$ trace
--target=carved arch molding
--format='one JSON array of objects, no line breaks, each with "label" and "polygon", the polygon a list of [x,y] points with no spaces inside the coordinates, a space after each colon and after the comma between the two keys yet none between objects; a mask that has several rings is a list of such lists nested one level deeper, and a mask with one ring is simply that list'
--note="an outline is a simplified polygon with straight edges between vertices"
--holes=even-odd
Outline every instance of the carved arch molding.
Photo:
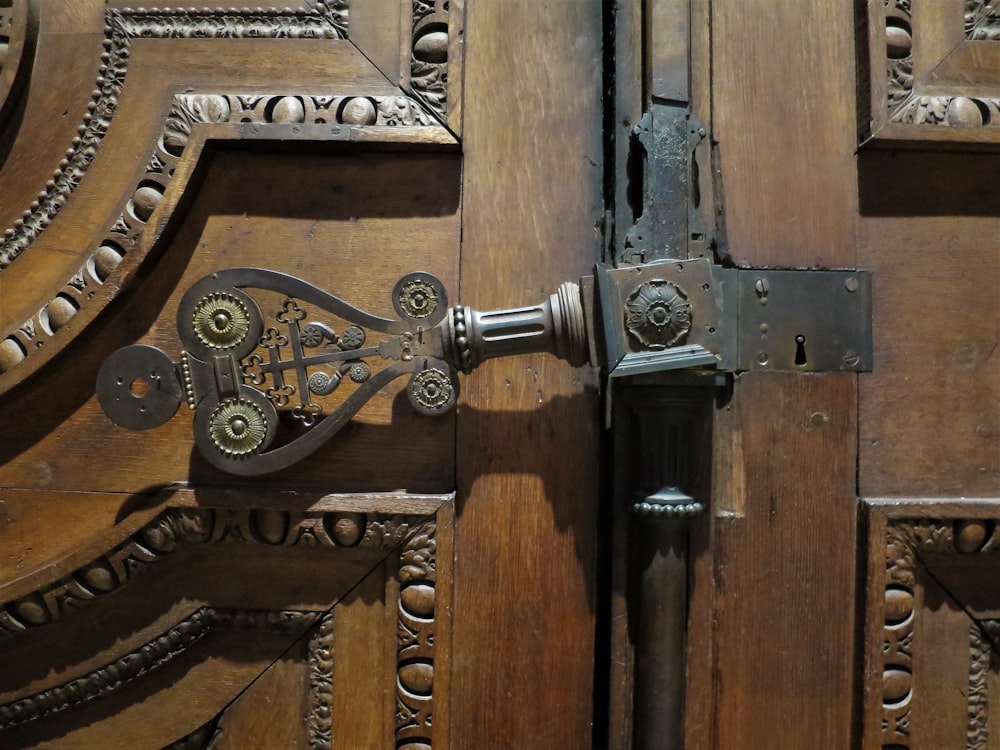
[{"label": "carved arch molding", "polygon": [[[377,154],[379,178],[394,171],[385,154],[444,154],[459,158],[461,127],[462,3],[448,0],[380,0],[349,6],[347,0],[300,0],[294,8],[191,8],[192,4],[162,0],[159,8],[132,8],[103,0],[0,0],[0,400],[35,399],[36,377],[75,362],[74,344],[91,335],[156,268],[197,198],[202,174],[218,153],[245,150],[297,155],[319,153],[350,161],[351,175],[360,172],[358,155]],[[301,722],[308,747],[371,746],[351,715],[359,703],[382,706],[381,746],[419,750],[447,745],[447,679],[434,671],[448,657],[452,495],[397,492],[331,494],[318,488],[335,470],[302,478],[307,487],[291,499],[261,487],[255,492],[184,488],[138,496],[138,507],[122,508],[106,529],[0,579],[0,657],[17,668],[0,670],[0,747],[18,747],[59,741],[68,731],[79,739],[120,715],[123,747],[129,725],[178,747],[227,747],[227,707],[279,662],[292,662],[306,688]],[[7,455],[3,485],[27,488],[0,492],[0,532],[31,504],[48,500],[17,472],[20,450]],[[180,716],[143,713],[144,699],[165,689],[205,695],[198,713]],[[100,497],[116,508],[128,490],[105,465],[108,480]],[[443,200],[433,188],[429,197],[453,234],[457,200]],[[205,666],[220,653],[236,665],[225,676]],[[410,464],[379,481],[396,488]],[[420,227],[433,238],[448,233],[426,222]],[[189,470],[184,454],[168,470]],[[395,173],[419,179],[418,168]],[[453,475],[436,464],[427,473]],[[416,181],[408,189],[419,196],[424,188]],[[54,482],[51,494],[71,489]]]}]

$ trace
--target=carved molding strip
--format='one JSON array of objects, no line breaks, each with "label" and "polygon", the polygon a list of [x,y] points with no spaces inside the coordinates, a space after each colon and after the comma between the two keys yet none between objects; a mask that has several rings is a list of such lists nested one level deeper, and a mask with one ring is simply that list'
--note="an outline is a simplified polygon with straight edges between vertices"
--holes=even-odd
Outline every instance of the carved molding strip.
[{"label": "carved molding strip", "polygon": [[399,561],[399,594],[397,623],[396,747],[407,750],[428,750],[432,745],[435,615],[436,556],[436,522],[431,520],[418,527],[402,546]]},{"label": "carved molding strip", "polygon": [[425,517],[394,514],[339,512],[304,514],[275,510],[239,510],[196,508],[168,508],[139,530],[104,554],[54,581],[26,595],[0,605],[0,638],[9,638],[60,620],[85,604],[114,592],[133,580],[151,565],[168,558],[184,543],[253,543],[277,546],[388,549],[396,548]]},{"label": "carved molding strip", "polygon": [[416,97],[422,102],[444,123],[447,119],[448,67],[449,43],[449,0],[412,0],[413,6],[411,43],[410,48],[410,87]]},{"label": "carved molding strip", "polygon": [[969,669],[967,750],[989,750],[988,728],[989,706],[989,676],[991,665],[991,646],[977,623],[970,626],[969,635],[970,664]]},{"label": "carved molding strip", "polygon": [[220,630],[261,630],[297,637],[315,622],[319,615],[315,612],[221,609],[203,607],[197,610],[189,617],[148,643],[107,665],[61,685],[0,706],[0,731],[79,706],[120,689],[135,680],[160,668],[185,652],[212,632]]},{"label": "carved molding strip", "polygon": [[902,528],[894,525],[887,530],[886,549],[886,577],[882,659],[882,735],[883,747],[910,748],[910,706],[912,695],[914,600],[916,557],[911,535]]},{"label": "carved molding strip", "polygon": [[105,12],[105,43],[93,96],[76,136],[45,187],[17,221],[0,236],[0,270],[6,267],[36,239],[63,207],[93,161],[116,111],[128,68],[132,39],[201,38],[345,38],[347,33],[347,4],[339,2],[328,8],[325,3],[318,3],[309,10],[230,10],[213,9],[180,11],[133,9],[110,9]]},{"label": "carved molding strip", "polygon": [[310,750],[329,750],[332,746],[333,665],[334,653],[334,615],[332,610],[324,615],[311,634],[308,646],[308,661],[310,685],[309,704],[309,712],[306,717]]}]

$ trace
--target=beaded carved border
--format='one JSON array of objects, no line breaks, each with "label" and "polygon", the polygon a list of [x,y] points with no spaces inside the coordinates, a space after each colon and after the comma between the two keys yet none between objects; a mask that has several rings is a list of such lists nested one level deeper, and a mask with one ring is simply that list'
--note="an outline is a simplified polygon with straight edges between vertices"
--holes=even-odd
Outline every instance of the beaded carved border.
[{"label": "beaded carved border", "polygon": [[406,749],[431,748],[433,738],[433,686],[434,682],[436,577],[436,522],[431,519],[415,530],[402,547],[400,553],[398,578],[400,586],[397,616],[397,679],[395,723],[396,747]]},{"label": "beaded carved border", "polygon": [[307,658],[309,670],[310,689],[309,700],[309,712],[306,717],[310,750],[328,750],[332,745],[333,664],[334,654],[334,615],[332,610],[323,616],[310,635]]},{"label": "beaded carved border", "polygon": [[4,269],[40,235],[65,204],[93,161],[116,112],[128,69],[132,39],[207,38],[347,38],[347,3],[339,2],[330,7],[320,2],[308,10],[259,10],[227,11],[210,9],[172,12],[140,9],[110,9],[106,11],[104,48],[92,98],[76,135],[48,182],[18,220],[0,236],[0,270]]},{"label": "beaded carved border", "polygon": [[26,594],[0,604],[0,638],[10,638],[60,620],[92,601],[103,598],[131,582],[151,566],[168,558],[182,545],[209,543],[254,543],[263,545],[374,549],[390,550],[398,546],[426,517],[399,514],[343,512],[301,513],[267,509],[241,510],[201,508],[169,508],[106,552]]},{"label": "beaded carved border", "polygon": [[320,617],[318,612],[226,609],[202,607],[161,635],[108,664],[70,681],[0,706],[0,731],[79,707],[95,699],[116,692],[136,680],[161,668],[218,630],[258,630],[279,633],[293,638],[301,635]]}]

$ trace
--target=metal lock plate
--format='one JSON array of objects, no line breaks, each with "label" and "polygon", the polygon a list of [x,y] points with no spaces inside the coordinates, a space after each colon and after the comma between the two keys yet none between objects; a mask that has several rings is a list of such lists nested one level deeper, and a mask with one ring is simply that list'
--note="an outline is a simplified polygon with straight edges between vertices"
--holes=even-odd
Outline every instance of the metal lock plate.
[{"label": "metal lock plate", "polygon": [[737,370],[772,370],[805,372],[824,371],[870,371],[872,367],[871,298],[871,277],[869,273],[858,271],[774,271],[740,270],[739,275],[739,359]]},{"label": "metal lock plate", "polygon": [[734,306],[725,300],[735,289],[729,290],[728,273],[704,259],[679,261],[665,261],[624,268],[597,267],[597,278],[607,351],[607,366],[611,377],[629,376],[658,371],[695,367],[732,368],[730,360],[735,348],[734,327],[726,324],[725,311]]}]

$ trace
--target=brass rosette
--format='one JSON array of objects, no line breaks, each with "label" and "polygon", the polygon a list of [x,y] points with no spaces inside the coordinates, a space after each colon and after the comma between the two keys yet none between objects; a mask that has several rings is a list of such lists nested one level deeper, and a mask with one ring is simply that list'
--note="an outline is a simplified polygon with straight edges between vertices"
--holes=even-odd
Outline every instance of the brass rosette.
[{"label": "brass rosette", "polygon": [[413,272],[403,276],[397,283],[393,291],[392,301],[395,309],[403,319],[418,321],[429,326],[436,324],[443,317],[447,310],[447,295],[441,282],[432,275],[420,272]]},{"label": "brass rosette", "polygon": [[211,361],[221,354],[229,354],[237,361],[251,353],[257,346],[263,331],[263,318],[256,302],[251,296],[239,289],[219,282],[213,275],[200,280],[183,295],[177,310],[177,330],[184,347],[191,356],[202,361]]},{"label": "brass rosette", "polygon": [[213,349],[224,350],[238,346],[246,337],[250,330],[250,315],[245,305],[235,295],[225,292],[214,292],[203,297],[195,306],[192,316],[192,322],[195,334],[203,344]]},{"label": "brass rosette", "polygon": [[436,416],[450,409],[455,403],[457,399],[457,390],[456,383],[446,371],[433,367],[413,374],[407,387],[407,394],[412,406],[421,413],[430,416]]},{"label": "brass rosette", "polygon": [[228,399],[217,406],[209,418],[209,432],[212,442],[219,451],[229,456],[238,457],[252,453],[262,445],[267,434],[267,420],[262,410],[250,400],[240,397],[233,399]]}]

